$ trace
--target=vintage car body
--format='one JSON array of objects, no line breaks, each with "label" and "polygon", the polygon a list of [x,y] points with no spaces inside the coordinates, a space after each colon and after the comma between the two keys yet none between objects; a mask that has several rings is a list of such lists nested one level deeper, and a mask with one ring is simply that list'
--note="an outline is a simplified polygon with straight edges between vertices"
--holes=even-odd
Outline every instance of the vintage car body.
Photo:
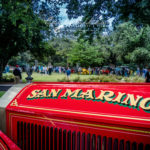
[{"label": "vintage car body", "polygon": [[105,66],[103,67],[102,68],[100,71],[101,74],[109,74],[110,72],[109,67]]},{"label": "vintage car body", "polygon": [[[41,83],[35,82],[24,87],[9,103],[5,108],[6,118],[6,130],[3,125],[0,126],[2,131],[6,133],[8,137],[22,149],[33,149],[67,150],[113,150],[125,150],[150,150],[150,84],[112,83]],[[3,112],[3,119],[5,114]],[[4,124],[5,120],[1,123]]]},{"label": "vintage car body", "polygon": [[20,150],[20,148],[9,139],[5,134],[0,131],[0,150]]},{"label": "vintage car body", "polygon": [[82,74],[85,75],[89,75],[89,71],[85,68],[82,69]]}]

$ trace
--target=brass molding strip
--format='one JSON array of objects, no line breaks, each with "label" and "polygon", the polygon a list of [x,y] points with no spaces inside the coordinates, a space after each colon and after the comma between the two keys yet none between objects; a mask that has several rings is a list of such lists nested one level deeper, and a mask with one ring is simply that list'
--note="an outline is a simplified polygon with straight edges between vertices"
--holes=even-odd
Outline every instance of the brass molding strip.
[{"label": "brass molding strip", "polygon": [[0,143],[0,147],[4,150],[6,150],[4,146]]},{"label": "brass molding strip", "polygon": [[[150,134],[150,131],[140,130],[125,128],[110,126],[101,125],[95,124],[87,123],[72,121],[62,120],[58,119],[48,118],[44,116],[45,117],[40,117],[29,115],[25,115],[13,113],[10,113],[9,116],[9,127],[11,127],[11,121],[10,121],[12,116],[17,116],[26,117],[40,119],[44,120],[53,121],[68,123],[73,124],[86,126],[93,127],[104,128],[108,129],[112,129],[126,131],[136,132],[141,133]],[[10,128],[9,129],[10,131]]]},{"label": "brass molding strip", "polygon": [[103,117],[114,118],[119,119],[117,118],[121,119],[136,120],[142,121],[146,121],[150,122],[150,119],[140,118],[133,117],[119,116],[112,115],[100,114],[91,113],[83,112],[72,111],[62,110],[55,109],[43,108],[37,107],[25,106],[21,105],[16,107],[27,108],[31,109],[44,110],[58,112],[66,113],[77,114],[87,115],[96,116]]}]

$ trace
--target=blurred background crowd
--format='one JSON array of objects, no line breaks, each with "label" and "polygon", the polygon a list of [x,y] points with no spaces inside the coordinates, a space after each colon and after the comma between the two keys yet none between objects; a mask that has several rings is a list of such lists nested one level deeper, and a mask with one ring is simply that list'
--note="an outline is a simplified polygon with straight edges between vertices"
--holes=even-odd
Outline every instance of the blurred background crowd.
[{"label": "blurred background crowd", "polygon": [[[102,75],[100,74],[107,75],[111,74],[114,75],[123,76],[127,77],[135,75],[142,76],[144,79],[148,70],[146,69],[148,68],[141,68],[141,69],[138,67],[131,68],[127,66],[120,66],[114,67],[108,66],[105,66],[101,67],[87,67],[89,68],[83,67],[73,67],[69,68],[71,72],[71,74],[76,73],[76,74],[85,75]],[[54,72],[59,74],[66,73],[67,69],[67,67],[55,66],[55,67],[51,65],[46,66],[42,65],[35,66],[35,65],[30,67],[29,66],[25,67],[20,66],[16,66],[20,69],[21,72],[26,72],[30,69],[31,72],[35,72],[39,73],[43,75],[50,75]],[[6,73],[13,72],[15,66],[11,66],[7,65],[5,68],[5,71],[2,73]]]}]

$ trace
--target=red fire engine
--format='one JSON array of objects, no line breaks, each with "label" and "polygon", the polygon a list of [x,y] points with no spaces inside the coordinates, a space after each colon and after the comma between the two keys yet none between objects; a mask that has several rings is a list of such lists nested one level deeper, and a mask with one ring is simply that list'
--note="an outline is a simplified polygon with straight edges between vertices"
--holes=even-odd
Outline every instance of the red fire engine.
[{"label": "red fire engine", "polygon": [[[9,103],[0,115],[5,120],[6,115],[6,125],[4,120],[2,123],[1,129],[18,147],[24,150],[91,150],[150,150],[150,84],[122,83],[45,83],[41,83],[35,82],[24,87]],[[0,150],[2,144],[0,139]]]}]

